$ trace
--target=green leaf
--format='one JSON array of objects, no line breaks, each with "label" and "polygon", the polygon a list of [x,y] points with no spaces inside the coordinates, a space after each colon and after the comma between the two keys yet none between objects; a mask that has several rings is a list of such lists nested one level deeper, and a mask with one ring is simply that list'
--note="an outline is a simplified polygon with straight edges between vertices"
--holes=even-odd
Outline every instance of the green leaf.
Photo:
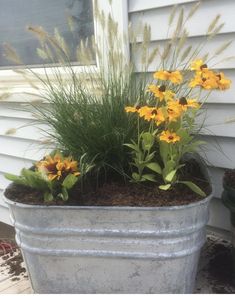
[{"label": "green leaf", "polygon": [[53,197],[52,193],[48,192],[45,192],[43,196],[44,196],[44,201],[47,202],[53,201],[54,197]]},{"label": "green leaf", "polygon": [[153,162],[148,164],[147,163],[146,167],[159,174],[163,173],[162,172],[162,170],[159,164],[155,162]]},{"label": "green leaf", "polygon": [[185,145],[186,144],[190,142],[192,140],[192,136],[190,136],[190,135],[186,129],[181,128],[181,130],[180,128],[177,132],[177,135],[180,136],[180,143]]},{"label": "green leaf", "polygon": [[172,182],[173,179],[177,171],[178,170],[172,170],[171,172],[166,175],[165,180],[168,182]]},{"label": "green leaf", "polygon": [[45,190],[49,188],[48,183],[43,177],[42,177],[40,172],[36,172],[29,169],[22,169],[21,173],[22,177],[24,177],[26,181],[27,186],[29,186],[33,188],[41,190]]},{"label": "green leaf", "polygon": [[[177,131],[180,127],[181,125],[181,120],[176,120],[178,121],[174,121],[170,122],[170,123],[168,128],[171,130]],[[178,135],[178,132],[177,133]]]},{"label": "green leaf", "polygon": [[165,166],[163,170],[162,169],[162,174],[165,181],[166,176],[172,171],[175,170],[176,163],[174,163],[176,162],[172,160],[168,160],[165,164]]},{"label": "green leaf", "polygon": [[142,141],[142,145],[144,150],[150,150],[152,147],[154,143],[154,137],[151,133],[147,132],[146,132],[141,135]]},{"label": "green leaf", "polygon": [[69,197],[68,192],[66,188],[62,187],[63,200],[66,201],[67,201]]},{"label": "green leaf", "polygon": [[78,177],[77,177],[72,174],[68,174],[70,175],[67,175],[62,184],[63,187],[67,189],[71,189],[75,184],[78,180]]},{"label": "green leaf", "polygon": [[197,185],[190,181],[179,181],[177,182],[183,184],[187,186],[193,191],[203,197],[207,197],[206,196],[205,192],[200,189]]},{"label": "green leaf", "polygon": [[136,181],[140,181],[140,175],[137,173],[132,173],[132,178]]},{"label": "green leaf", "polygon": [[166,164],[168,158],[169,148],[169,144],[163,141],[160,141],[159,145],[160,151],[160,155],[164,164]]},{"label": "green leaf", "polygon": [[20,176],[19,176],[12,174],[7,173],[3,175],[5,176],[4,177],[9,180],[14,182],[15,183],[19,185],[22,185],[27,186],[27,183],[25,179]]},{"label": "green leaf", "polygon": [[5,178],[11,181],[14,181],[20,178],[19,176],[13,174],[7,173],[5,173],[4,176]]},{"label": "green leaf", "polygon": [[171,186],[171,184],[167,184],[165,185],[161,185],[160,184],[159,189],[167,191],[165,190],[168,190]]},{"label": "green leaf", "polygon": [[141,181],[147,181],[156,182],[155,176],[152,174],[145,174],[143,175],[142,176]]},{"label": "green leaf", "polygon": [[124,146],[126,146],[137,152],[139,152],[139,149],[137,145],[131,144],[124,144]]},{"label": "green leaf", "polygon": [[56,196],[62,199],[63,201],[67,201],[69,197],[67,189],[64,187],[62,187],[62,193],[60,193]]},{"label": "green leaf", "polygon": [[145,160],[148,162],[152,160],[153,159],[156,152],[155,150],[154,152],[153,152],[146,156]]}]

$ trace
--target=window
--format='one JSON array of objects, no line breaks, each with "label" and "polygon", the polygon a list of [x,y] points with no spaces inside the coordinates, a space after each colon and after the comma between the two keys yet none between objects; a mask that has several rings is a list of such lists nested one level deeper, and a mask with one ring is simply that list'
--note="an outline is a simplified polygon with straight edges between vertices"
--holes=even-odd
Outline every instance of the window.
[{"label": "window", "polygon": [[[76,46],[79,44],[80,40],[89,38],[94,35],[94,27],[92,5],[92,0],[0,0],[0,67],[5,68],[10,68],[15,65],[4,58],[2,45],[4,42],[9,43],[14,47],[25,64],[32,66],[39,66],[43,63],[36,51],[39,46],[39,43],[35,37],[27,29],[28,26],[42,26],[45,30],[51,34],[53,34],[56,27],[60,34],[69,46],[71,54],[71,62],[75,61]],[[71,30],[71,25],[74,30]]]}]

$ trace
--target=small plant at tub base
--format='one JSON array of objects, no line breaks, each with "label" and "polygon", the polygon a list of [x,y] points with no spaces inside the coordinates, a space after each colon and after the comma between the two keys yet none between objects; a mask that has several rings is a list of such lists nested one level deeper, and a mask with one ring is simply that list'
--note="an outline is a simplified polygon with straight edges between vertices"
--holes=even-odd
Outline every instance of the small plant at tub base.
[{"label": "small plant at tub base", "polygon": [[[200,59],[193,61],[189,70],[190,72],[185,78],[182,72],[177,70],[171,71],[165,70],[161,70],[154,73],[154,82],[147,87],[150,94],[150,104],[143,106],[127,106],[125,109],[127,113],[137,113],[138,131],[137,143],[133,139],[131,144],[126,144],[132,151],[133,159],[132,166],[136,168],[132,174],[132,180],[137,183],[146,181],[159,182],[159,176],[162,180],[163,184],[158,187],[163,190],[169,190],[176,184],[183,184],[187,186],[196,193],[202,196],[207,196],[198,186],[189,180],[180,180],[179,175],[179,170],[185,165],[183,159],[186,154],[197,152],[198,148],[203,142],[198,140],[195,136],[196,130],[196,118],[201,106],[199,102],[200,98],[201,89],[210,90],[218,89],[224,90],[230,87],[231,81],[222,73],[217,73],[209,69],[205,63]],[[154,161],[156,143],[158,144],[160,157],[160,163]],[[140,130],[140,120],[144,120],[148,122],[147,130]],[[198,86],[199,91],[191,96],[192,90]],[[181,96],[183,91],[186,96]]]},{"label": "small plant at tub base", "polygon": [[22,169],[21,174],[18,176],[10,174],[5,174],[5,177],[19,185],[27,186],[31,188],[35,189],[43,193],[44,201],[47,202],[53,201],[55,199],[61,199],[67,201],[69,196],[69,192],[74,186],[82,176],[89,172],[93,165],[89,165],[84,161],[85,155],[80,159],[80,172],[78,166],[78,162],[72,159],[72,157],[64,157],[60,152],[56,151],[44,157],[44,159],[40,161],[35,163],[34,169]]}]

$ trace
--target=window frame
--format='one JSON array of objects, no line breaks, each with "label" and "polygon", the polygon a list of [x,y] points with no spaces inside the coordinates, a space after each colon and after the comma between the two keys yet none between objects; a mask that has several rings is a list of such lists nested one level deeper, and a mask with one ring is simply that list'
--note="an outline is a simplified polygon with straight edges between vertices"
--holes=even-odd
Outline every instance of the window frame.
[{"label": "window frame", "polygon": [[[1,101],[16,101],[23,102],[32,101],[32,93],[35,93],[36,97],[37,92],[34,88],[30,86],[26,79],[19,73],[16,73],[15,70],[19,70],[22,68],[17,66],[14,70],[10,69],[0,69],[0,97]],[[95,3],[98,9],[103,11],[105,15],[111,14],[114,20],[118,22],[119,31],[124,32],[127,37],[128,35],[128,0],[92,0],[94,9]],[[104,32],[103,31],[98,23],[93,9],[94,31],[95,41],[99,44],[99,40],[102,40]],[[96,65],[86,66],[78,65],[74,65],[73,68],[77,73],[85,71],[85,73],[93,71],[99,67],[99,60],[96,54]],[[124,53],[127,60],[129,60],[130,56],[129,47],[128,36],[125,41],[123,41],[122,49]],[[43,77],[45,75],[45,71],[44,67],[32,67],[33,71]],[[46,66],[46,72],[49,76],[53,74],[53,66]],[[29,80],[33,83],[38,82],[37,78],[32,75]],[[7,92],[8,94],[5,99],[1,99],[1,95]],[[63,71],[63,67],[61,67],[61,74],[66,76],[66,71]],[[22,94],[24,93],[25,99],[22,99]],[[105,50],[101,51],[105,54]],[[20,95],[17,99],[17,94]]]}]

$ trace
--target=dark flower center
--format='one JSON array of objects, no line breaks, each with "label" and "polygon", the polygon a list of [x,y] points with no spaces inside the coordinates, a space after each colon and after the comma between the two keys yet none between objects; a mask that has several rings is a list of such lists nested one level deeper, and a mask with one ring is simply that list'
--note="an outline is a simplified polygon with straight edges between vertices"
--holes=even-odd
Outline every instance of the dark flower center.
[{"label": "dark flower center", "polygon": [[215,75],[219,78],[220,81],[221,79],[222,78],[220,74]]},{"label": "dark flower center", "polygon": [[57,167],[56,169],[57,162],[49,164],[48,164],[45,166],[48,171],[48,172],[53,173],[55,174],[57,171]]},{"label": "dark flower center", "polygon": [[169,140],[173,140],[175,138],[171,135],[169,136],[168,137]]},{"label": "dark flower center", "polygon": [[150,113],[153,115],[157,115],[157,110],[154,110]]},{"label": "dark flower center", "polygon": [[206,78],[202,78],[202,80],[204,83],[207,79]]},{"label": "dark flower center", "polygon": [[166,86],[165,85],[161,85],[159,88],[160,93],[161,92],[165,92],[166,88]]},{"label": "dark flower center", "polygon": [[203,68],[207,68],[207,64],[204,64],[200,67],[201,71]]},{"label": "dark flower center", "polygon": [[181,97],[179,101],[179,104],[183,105],[187,105],[187,99],[185,97]]},{"label": "dark flower center", "polygon": [[134,108],[137,110],[139,110],[141,107],[142,106],[138,105]]}]

